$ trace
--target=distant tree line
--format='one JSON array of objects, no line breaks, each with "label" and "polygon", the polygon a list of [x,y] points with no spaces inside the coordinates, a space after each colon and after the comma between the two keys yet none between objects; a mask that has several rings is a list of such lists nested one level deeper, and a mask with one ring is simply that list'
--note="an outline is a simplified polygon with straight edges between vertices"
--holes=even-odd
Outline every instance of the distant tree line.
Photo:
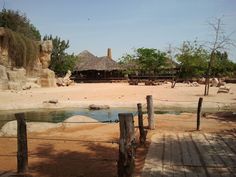
[{"label": "distant tree line", "polygon": [[[175,54],[174,59],[166,52],[151,48],[141,48],[134,50],[134,54],[126,54],[121,57],[119,61],[124,68],[126,74],[133,74],[144,75],[142,74],[151,75],[158,75],[162,74],[164,70],[174,68],[178,68],[179,70],[178,77],[185,79],[190,79],[194,78],[205,77],[211,53],[196,41],[191,42],[189,41],[184,41],[182,45],[177,49],[177,53]],[[227,52],[215,51],[214,59],[211,70],[211,77],[236,77],[236,64],[228,58]]]}]

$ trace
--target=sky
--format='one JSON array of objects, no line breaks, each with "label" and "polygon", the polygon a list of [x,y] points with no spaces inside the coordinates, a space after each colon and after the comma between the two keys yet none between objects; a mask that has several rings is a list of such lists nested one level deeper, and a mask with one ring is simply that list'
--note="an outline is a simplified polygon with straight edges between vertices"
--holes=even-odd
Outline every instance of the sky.
[{"label": "sky", "polygon": [[[204,41],[212,41],[214,38],[214,32],[208,24],[218,18],[222,18],[224,25],[223,27],[226,35],[236,31],[236,0],[39,0],[0,0],[0,7],[5,6],[6,9],[18,10],[25,14],[29,18],[31,22],[40,32],[42,36],[51,34],[70,41],[70,47],[66,52],[77,54],[84,50],[88,50],[96,56],[104,56],[107,52],[107,47],[112,49],[113,59],[117,60],[123,55],[127,53],[133,53],[134,49],[142,47],[149,48],[155,48],[164,51],[168,50],[170,44],[173,51],[173,53],[177,51],[176,48],[180,47],[183,41],[192,41],[196,39],[204,43]],[[230,47],[228,51],[230,59],[236,62],[236,47]],[[231,35],[231,40],[236,41],[236,32]]]}]

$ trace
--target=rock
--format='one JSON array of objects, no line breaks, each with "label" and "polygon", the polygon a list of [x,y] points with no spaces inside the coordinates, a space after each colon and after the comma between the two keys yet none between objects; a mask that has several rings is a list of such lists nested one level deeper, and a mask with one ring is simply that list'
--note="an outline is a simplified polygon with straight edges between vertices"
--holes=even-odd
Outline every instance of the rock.
[{"label": "rock", "polygon": [[92,110],[96,110],[105,109],[109,109],[111,108],[107,105],[99,105],[91,104],[93,105],[89,105],[89,109]]},{"label": "rock", "polygon": [[69,69],[68,71],[64,78],[61,77],[57,78],[56,84],[59,86],[68,86],[72,84],[74,82],[70,79],[71,73],[71,72]]},{"label": "rock", "polygon": [[7,74],[9,81],[18,82],[22,82],[26,83],[26,70],[23,68],[18,68],[20,69],[16,68],[13,68],[13,70],[9,70],[8,69]]},{"label": "rock", "polygon": [[218,86],[219,82],[219,81],[217,78],[213,78],[211,82],[211,86],[216,87]]},{"label": "rock", "polygon": [[218,93],[229,93],[230,89],[230,87],[224,86],[220,86],[217,92]]},{"label": "rock", "polygon": [[203,76],[202,79],[201,77],[198,81],[198,84],[205,84],[206,80]]},{"label": "rock", "polygon": [[42,65],[43,70],[44,69],[47,69],[49,66],[51,59],[51,54],[53,47],[52,41],[50,40],[46,40],[48,41],[43,41],[40,46],[41,47],[41,51],[39,59]]},{"label": "rock", "polygon": [[192,87],[199,87],[199,84],[196,82],[194,82],[189,85]]},{"label": "rock", "polygon": [[55,74],[52,70],[48,69],[43,69],[40,76],[39,82],[42,87],[55,87],[56,85]]},{"label": "rock", "polygon": [[6,71],[6,67],[5,67],[1,65],[0,66],[0,90],[7,90],[8,88],[8,79]]},{"label": "rock", "polygon": [[58,103],[58,100],[56,99],[50,99],[52,100],[44,101],[43,102],[43,103],[47,103],[56,104]]},{"label": "rock", "polygon": [[8,79],[6,71],[6,67],[5,67],[1,65],[0,66],[0,80],[8,80]]}]

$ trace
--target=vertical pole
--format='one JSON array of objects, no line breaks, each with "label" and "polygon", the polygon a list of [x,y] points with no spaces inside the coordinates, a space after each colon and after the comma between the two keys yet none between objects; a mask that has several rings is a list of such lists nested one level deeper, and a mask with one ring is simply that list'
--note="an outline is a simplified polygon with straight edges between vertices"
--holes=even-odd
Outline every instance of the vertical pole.
[{"label": "vertical pole", "polygon": [[28,155],[27,138],[27,134],[25,118],[24,113],[16,113],[15,116],[17,120],[17,150],[18,148],[17,155],[17,173],[26,173],[28,169]]},{"label": "vertical pole", "polygon": [[204,98],[200,97],[198,103],[197,116],[197,130],[201,129],[200,128],[200,125],[201,113],[203,99]]},{"label": "vertical pole", "polygon": [[118,114],[120,126],[120,134],[119,151],[118,170],[118,177],[132,177],[134,176],[135,160],[134,162],[135,152],[133,143],[135,143],[134,126],[133,115],[130,113],[121,113],[119,114]]},{"label": "vertical pole", "polygon": [[140,144],[144,144],[146,140],[146,134],[144,130],[143,123],[143,119],[142,104],[140,103],[137,104],[138,114],[138,122],[140,135],[139,140],[140,140]]},{"label": "vertical pole", "polygon": [[152,95],[148,95],[146,98],[147,102],[147,106],[148,118],[148,128],[153,130],[155,129],[154,114],[153,102]]}]

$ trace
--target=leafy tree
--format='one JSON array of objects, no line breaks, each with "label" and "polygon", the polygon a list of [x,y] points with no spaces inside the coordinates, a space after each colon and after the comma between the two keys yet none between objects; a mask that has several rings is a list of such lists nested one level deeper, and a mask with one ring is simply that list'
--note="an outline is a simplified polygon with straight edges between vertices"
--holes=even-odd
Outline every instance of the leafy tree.
[{"label": "leafy tree", "polygon": [[184,43],[183,41],[182,47],[178,49],[180,53],[176,55],[177,60],[180,64],[181,69],[180,70],[180,77],[187,79],[194,77],[197,77],[204,76],[207,67],[207,63],[209,59],[209,55],[207,51],[200,45],[196,41],[192,42],[186,41]]},{"label": "leafy tree", "polygon": [[227,76],[232,77],[234,74],[235,70],[235,66],[236,64],[229,60],[227,52],[224,52],[216,51],[213,63],[211,70],[211,75],[215,77],[223,77]]},{"label": "leafy tree", "polygon": [[51,34],[50,36],[44,36],[43,40],[52,40],[53,44],[53,48],[51,56],[51,62],[49,68],[53,70],[56,74],[56,75],[60,76],[64,75],[67,71],[67,70],[71,70],[74,68],[76,57],[72,54],[73,55],[69,55],[66,53],[66,49],[69,48],[69,41],[62,40],[58,37],[53,38]]},{"label": "leafy tree", "polygon": [[144,73],[148,72],[148,74],[157,74],[165,65],[166,67],[167,61],[167,54],[156,49],[150,48],[140,48],[136,50],[136,56],[139,63],[141,69]]},{"label": "leafy tree", "polygon": [[11,29],[13,31],[18,32],[31,39],[36,40],[41,40],[41,36],[40,33],[33,24],[31,24],[29,19],[27,18],[25,14],[20,13],[19,11],[9,10],[3,9],[0,13],[0,27],[3,27]]},{"label": "leafy tree", "polygon": [[139,70],[139,66],[138,61],[135,57],[135,56],[130,54],[126,54],[119,59],[119,64],[125,69],[124,73],[127,74],[137,74],[135,73]]}]

